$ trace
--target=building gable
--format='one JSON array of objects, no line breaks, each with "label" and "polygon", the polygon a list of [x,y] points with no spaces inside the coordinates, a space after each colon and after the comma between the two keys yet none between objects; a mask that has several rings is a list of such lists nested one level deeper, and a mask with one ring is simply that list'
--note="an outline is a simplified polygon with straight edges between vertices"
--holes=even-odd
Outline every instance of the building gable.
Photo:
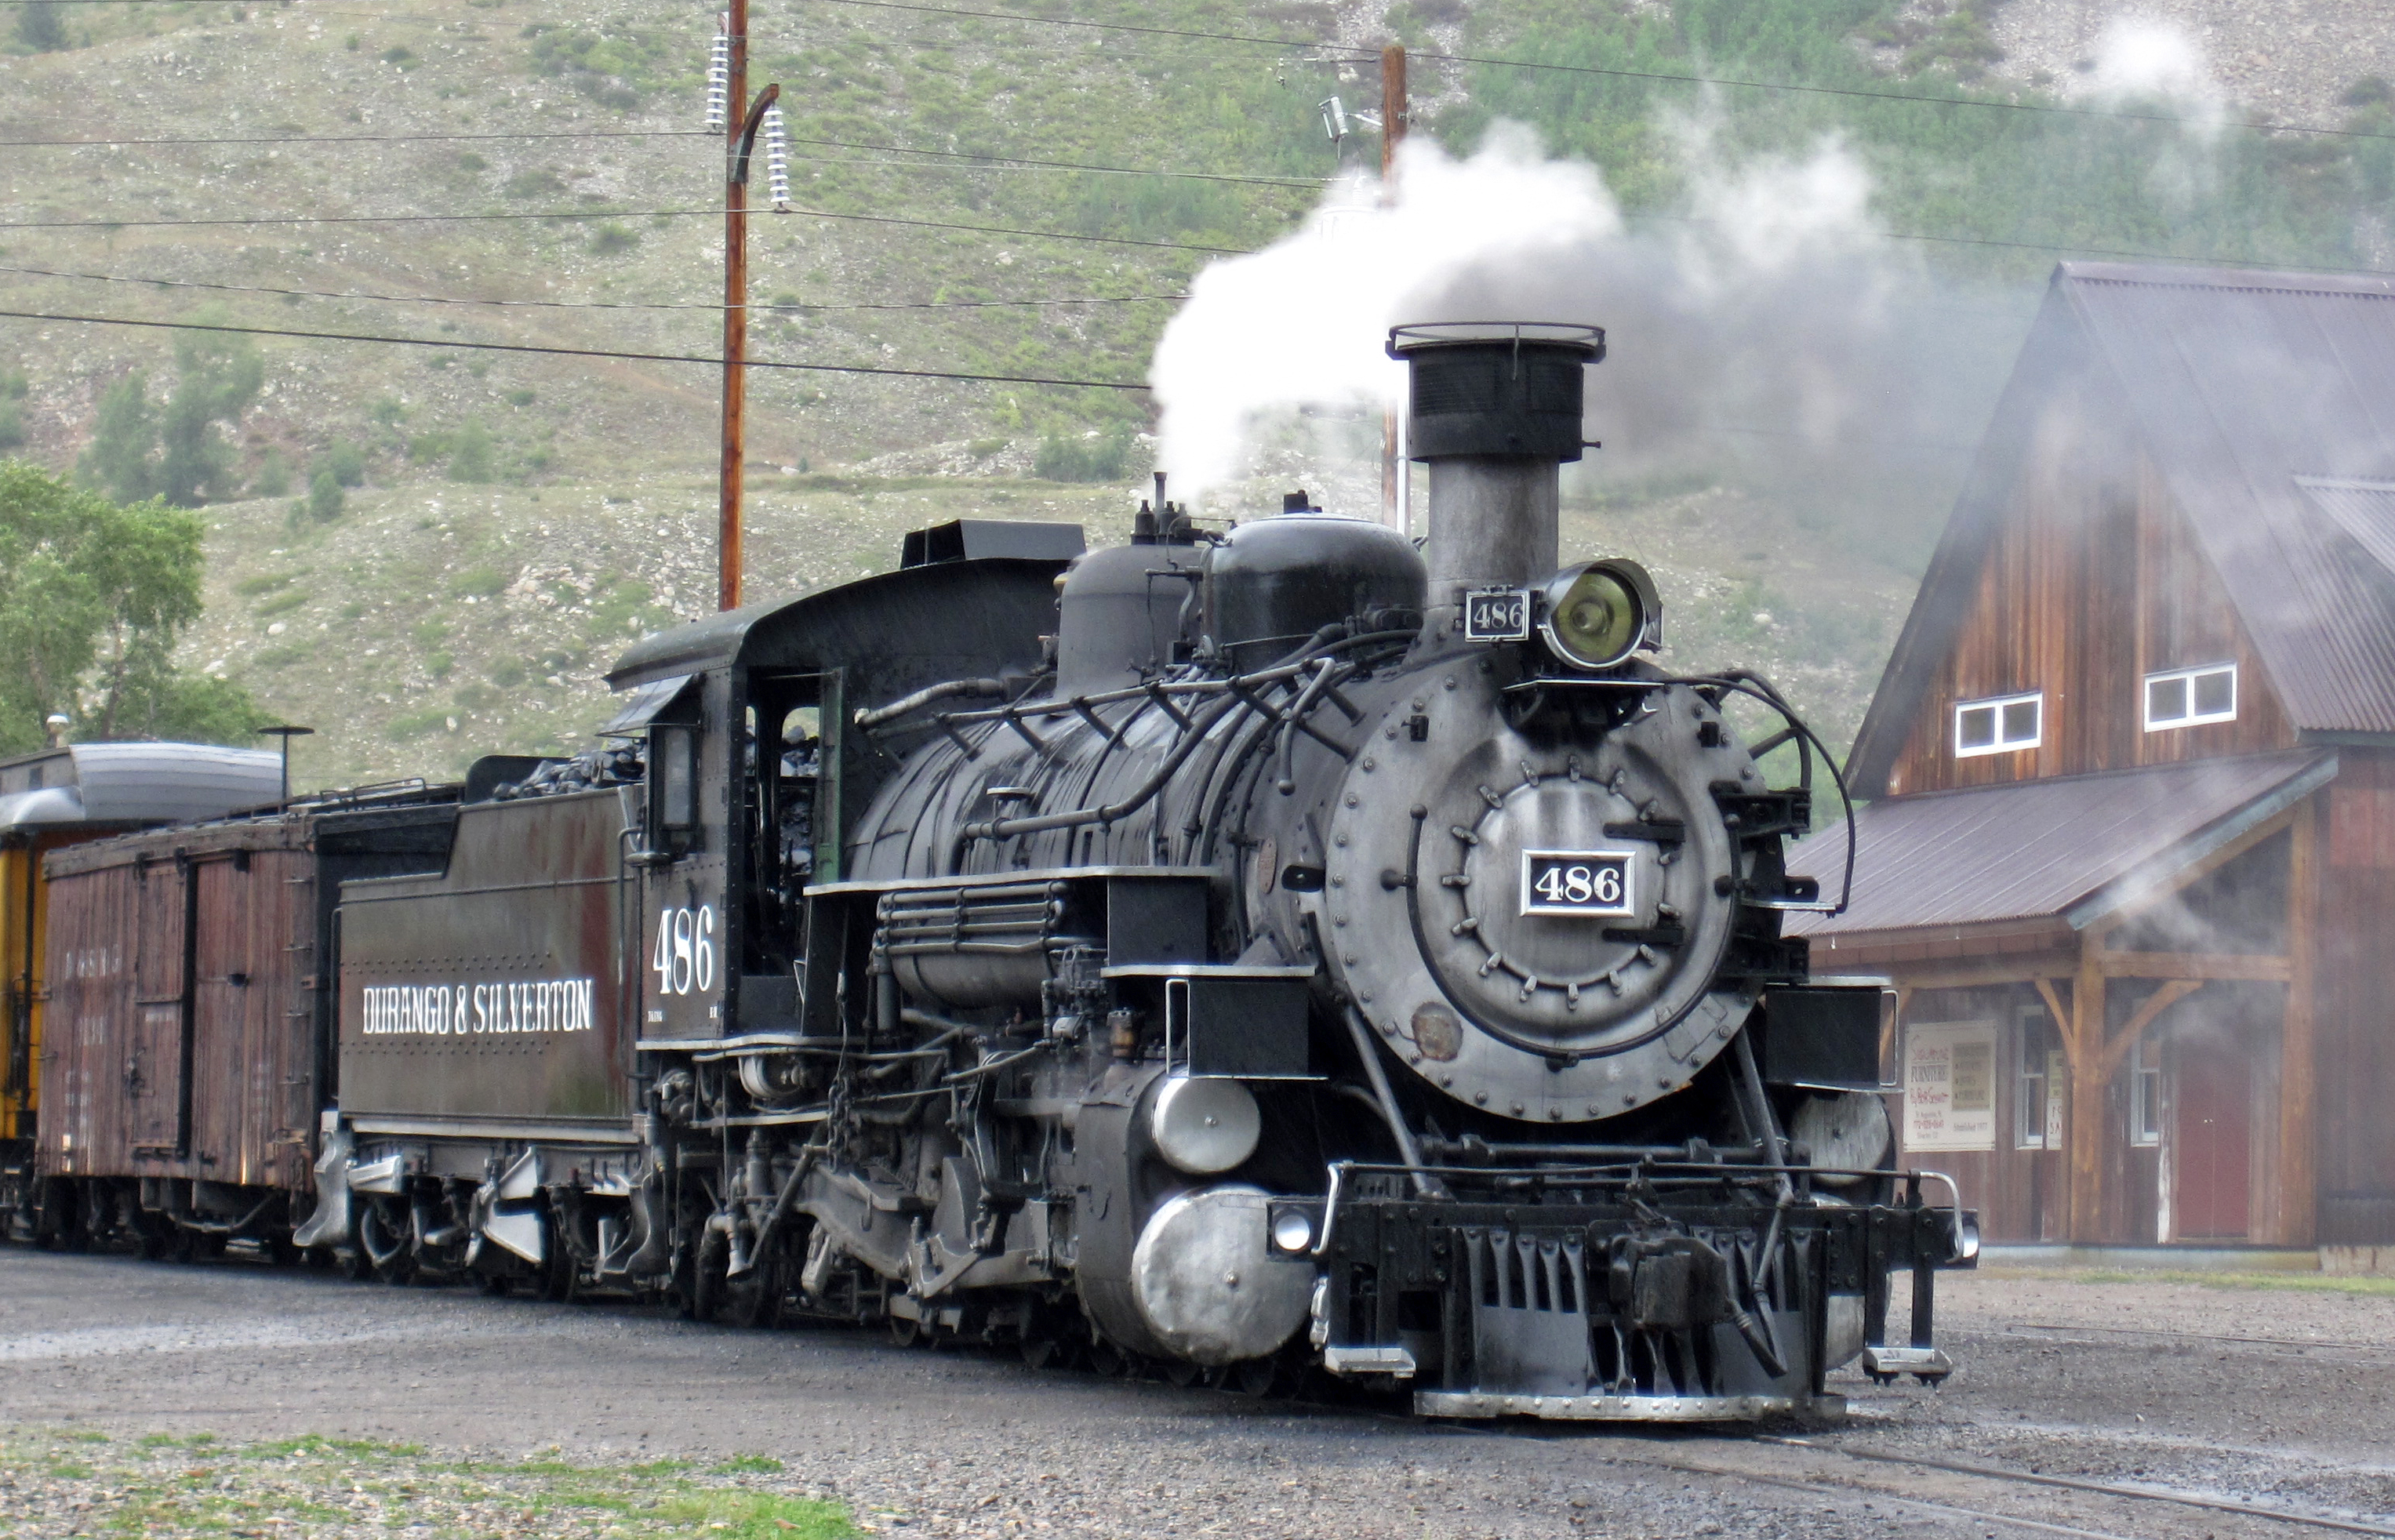
[{"label": "building gable", "polygon": [[[2395,571],[2373,543],[2395,556],[2395,415],[2375,392],[2395,389],[2395,292],[2382,284],[2065,264],[2058,270],[1854,746],[1849,778],[1866,797],[2281,747],[2298,742],[2386,743],[2395,731]],[[2236,720],[2145,731],[2145,675],[2207,665],[2234,665]],[[1955,702],[2044,693],[2036,747],[1955,757]]]}]

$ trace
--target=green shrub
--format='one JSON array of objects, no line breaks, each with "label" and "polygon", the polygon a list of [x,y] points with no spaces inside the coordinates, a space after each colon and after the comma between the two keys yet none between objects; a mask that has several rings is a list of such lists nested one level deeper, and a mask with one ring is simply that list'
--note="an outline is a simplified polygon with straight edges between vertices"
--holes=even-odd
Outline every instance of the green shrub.
[{"label": "green shrub", "polygon": [[504,185],[505,195],[520,201],[530,201],[562,195],[568,191],[566,182],[552,171],[536,168],[521,171],[510,177]]},{"label": "green shrub", "polygon": [[488,678],[493,685],[502,690],[513,690],[523,685],[528,676],[521,660],[508,659],[495,663],[488,671]]},{"label": "green shrub", "polygon": [[320,467],[330,471],[338,486],[345,488],[355,488],[363,485],[365,479],[366,463],[364,451],[353,441],[342,440],[334,442],[324,454],[319,462]]},{"label": "green shrub", "polygon": [[1039,479],[1068,482],[1102,482],[1120,480],[1127,471],[1131,440],[1128,429],[1118,429],[1096,436],[1065,437],[1052,434],[1044,439],[1035,457],[1034,471]]},{"label": "green shrub", "polygon": [[305,606],[311,597],[304,591],[294,590],[271,599],[256,607],[253,612],[258,619],[268,619]]},{"label": "green shrub", "polygon": [[291,481],[290,464],[278,448],[269,448],[263,455],[249,490],[252,496],[263,498],[280,497],[288,494]]},{"label": "green shrub", "polygon": [[593,255],[603,257],[619,255],[637,249],[639,238],[636,232],[625,225],[611,221],[599,225],[591,234],[589,246]]},{"label": "green shrub", "polygon": [[489,433],[477,422],[470,422],[457,433],[447,467],[447,475],[451,480],[470,483],[486,483],[493,480],[493,445]]},{"label": "green shrub", "polygon": [[335,470],[328,467],[317,470],[311,478],[307,505],[308,516],[318,522],[330,522],[339,518],[345,507],[346,494]]},{"label": "green shrub", "polygon": [[508,586],[508,579],[491,567],[478,567],[461,573],[453,580],[450,588],[452,594],[460,597],[491,598],[502,593]]}]

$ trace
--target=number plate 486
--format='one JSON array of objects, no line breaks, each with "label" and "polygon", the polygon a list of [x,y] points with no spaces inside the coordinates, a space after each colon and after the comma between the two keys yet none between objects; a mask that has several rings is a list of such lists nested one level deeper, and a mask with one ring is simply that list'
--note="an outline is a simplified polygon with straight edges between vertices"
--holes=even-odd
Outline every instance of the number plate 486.
[{"label": "number plate 486", "polygon": [[683,995],[712,991],[716,974],[716,915],[710,904],[695,907],[668,907],[661,912],[650,965],[658,994]]},{"label": "number plate 486", "polygon": [[1625,851],[1526,850],[1523,854],[1521,914],[1604,917],[1630,915],[1635,912],[1632,853]]}]

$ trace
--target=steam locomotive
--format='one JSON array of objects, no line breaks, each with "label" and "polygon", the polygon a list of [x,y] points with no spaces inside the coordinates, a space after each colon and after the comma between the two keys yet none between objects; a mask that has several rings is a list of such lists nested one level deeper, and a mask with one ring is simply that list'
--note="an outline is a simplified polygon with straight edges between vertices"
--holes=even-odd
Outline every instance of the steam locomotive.
[{"label": "steam locomotive", "polygon": [[[1811,734],[1760,678],[1664,673],[1655,586],[1632,561],[1558,562],[1557,467],[1581,455],[1582,370],[1604,355],[1593,327],[1402,326],[1389,347],[1410,369],[1410,454],[1428,465],[1428,543],[1291,499],[1281,517],[1205,531],[1157,489],[1124,546],[1086,551],[1067,527],[968,520],[910,534],[898,571],[655,635],[620,658],[609,748],[571,761],[487,757],[460,787],[372,791],[53,853],[50,940],[45,1084],[73,1092],[42,1112],[23,1219],[53,1242],[126,1233],[150,1250],[252,1240],[388,1279],[472,1278],[494,1289],[668,1294],[693,1316],[761,1324],[790,1313],[884,1324],[901,1341],[966,1338],[1262,1391],[1316,1372],[1410,1395],[1426,1415],[1714,1419],[1831,1408],[1824,1373],[1859,1357],[1874,1376],[1949,1372],[1930,1336],[1933,1271],[1975,1255],[1972,1219],[1933,1173],[1898,1172],[1878,1086],[1882,992],[1815,981],[1780,916],[1825,902],[1781,857],[1810,823]],[[1772,787],[1726,712],[1740,697],[1784,719],[1801,783]],[[1892,1271],[1912,1272],[1912,1342],[1886,1343]],[[204,939],[238,911],[251,943]]]}]

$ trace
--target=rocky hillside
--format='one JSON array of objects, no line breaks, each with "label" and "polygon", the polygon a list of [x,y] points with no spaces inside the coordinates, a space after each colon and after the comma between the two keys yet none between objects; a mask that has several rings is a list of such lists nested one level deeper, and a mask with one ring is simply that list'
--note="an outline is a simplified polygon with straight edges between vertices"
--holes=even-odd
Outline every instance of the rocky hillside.
[{"label": "rocky hillside", "polygon": [[[568,746],[605,714],[599,676],[623,641],[711,606],[715,374],[703,364],[476,349],[474,344],[706,356],[717,346],[721,148],[695,133],[710,16],[598,4],[415,0],[402,12],[303,0],[47,6],[54,36],[0,3],[0,309],[408,337],[429,347],[258,337],[264,383],[232,428],[233,464],[210,520],[209,611],[184,660],[247,684],[271,713],[318,729],[296,752],[302,784],[453,773],[477,752]],[[2133,15],[2179,22],[2233,108],[2286,121],[2362,123],[2363,138],[2229,146],[2195,193],[2153,191],[2155,146],[1924,130],[1921,112],[1833,97],[1719,96],[1714,146],[1765,156],[1838,138],[1876,178],[1879,222],[1958,235],[2366,259],[2394,179],[2368,132],[2389,109],[2395,6],[2349,0],[1152,0],[1134,7],[1030,7],[1165,30],[1136,34],[833,0],[801,7],[759,1],[755,78],[784,85],[797,213],[759,216],[752,245],[753,355],[787,362],[1133,381],[1190,276],[1223,250],[1256,246],[1291,226],[1334,165],[1316,103],[1370,106],[1375,85],[1352,53],[1250,47],[1182,33],[1237,33],[1547,59],[1602,67],[2060,99],[2084,90],[2114,20]],[[1145,457],[1141,398],[1117,391],[786,370],[751,380],[751,593],[787,590],[887,565],[905,529],[968,514],[1071,520],[1115,539]],[[1842,517],[1781,437],[1575,480],[1568,546],[1641,556],[1664,577],[1675,663],[1753,662],[1780,674],[1834,732],[1857,722],[1978,425],[1960,422],[1889,491],[1902,526]],[[1600,165],[1634,211],[1672,209],[1691,99],[1657,81],[1422,63],[1419,128],[1468,144],[1492,116],[1517,116]],[[162,396],[174,373],[171,334],[0,316],[1,448],[63,469],[84,454],[108,389],[144,371]],[[2052,251],[1928,245],[1916,255],[2025,315]],[[304,507],[310,478],[336,467],[348,487],[338,511]],[[1321,470],[1295,459],[1274,473],[1322,489]],[[1230,511],[1265,507],[1274,480]]]}]

